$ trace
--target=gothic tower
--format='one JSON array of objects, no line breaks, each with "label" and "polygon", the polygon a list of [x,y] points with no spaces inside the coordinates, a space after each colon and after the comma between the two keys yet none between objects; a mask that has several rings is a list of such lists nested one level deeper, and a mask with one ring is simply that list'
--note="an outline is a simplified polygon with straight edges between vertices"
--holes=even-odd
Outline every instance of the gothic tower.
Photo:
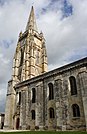
[{"label": "gothic tower", "polygon": [[15,107],[15,90],[14,88],[15,84],[20,83],[18,82],[26,81],[26,80],[41,74],[47,72],[47,57],[45,44],[45,40],[43,34],[38,32],[38,31],[35,18],[34,12],[34,8],[32,6],[30,14],[26,28],[25,32],[24,33],[20,32],[18,41],[14,57],[13,62],[13,69],[12,78],[8,83],[8,87],[6,101],[5,115],[5,119],[4,128],[7,129],[13,129],[13,118]]},{"label": "gothic tower", "polygon": [[22,35],[22,32],[20,32],[17,46],[14,58],[13,67],[13,75],[12,77],[18,81],[20,81],[20,82],[36,76],[41,74],[45,72],[47,72],[47,57],[45,45],[45,40],[42,33],[39,34],[37,28],[35,18],[34,11],[33,7],[32,7],[28,21],[25,32]]}]

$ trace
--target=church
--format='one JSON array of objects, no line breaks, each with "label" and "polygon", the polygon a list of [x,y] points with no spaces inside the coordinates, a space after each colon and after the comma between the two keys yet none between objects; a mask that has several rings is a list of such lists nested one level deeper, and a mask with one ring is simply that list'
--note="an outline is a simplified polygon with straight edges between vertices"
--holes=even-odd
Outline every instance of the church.
[{"label": "church", "polygon": [[18,39],[17,45],[13,60],[13,67],[12,76],[10,81],[8,81],[8,86],[6,98],[5,116],[4,129],[30,130],[52,130],[61,131],[72,130],[76,131],[79,130],[86,131],[87,129],[87,57],[74,62],[55,69],[49,72],[47,68],[48,64],[47,59],[47,55],[45,43],[45,39],[43,33],[39,33],[37,28],[33,5],[31,9],[31,10],[25,31],[24,33],[20,32]]}]

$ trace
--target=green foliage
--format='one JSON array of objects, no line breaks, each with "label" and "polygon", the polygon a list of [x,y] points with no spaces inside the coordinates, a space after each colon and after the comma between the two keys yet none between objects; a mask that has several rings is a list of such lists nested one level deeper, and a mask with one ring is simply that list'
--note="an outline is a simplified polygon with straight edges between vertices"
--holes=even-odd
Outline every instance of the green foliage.
[{"label": "green foliage", "polygon": [[60,131],[55,132],[57,131],[24,131],[22,132],[0,132],[0,134],[87,134],[87,132],[85,132],[79,131],[81,132],[77,131],[64,131],[66,132]]}]

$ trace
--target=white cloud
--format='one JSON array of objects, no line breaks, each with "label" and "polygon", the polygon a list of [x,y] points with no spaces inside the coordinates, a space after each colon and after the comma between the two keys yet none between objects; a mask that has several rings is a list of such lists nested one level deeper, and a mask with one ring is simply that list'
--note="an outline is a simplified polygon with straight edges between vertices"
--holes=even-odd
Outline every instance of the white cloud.
[{"label": "white cloud", "polygon": [[[78,55],[74,53],[76,52],[76,49],[78,54],[80,53],[82,49],[86,49],[86,45],[87,39],[86,37],[87,33],[87,28],[86,24],[87,20],[87,16],[86,11],[87,11],[86,6],[86,1],[83,2],[84,4],[80,1],[79,4],[75,2],[73,2],[73,15],[69,17],[62,20],[59,19],[61,18],[57,16],[61,16],[61,12],[60,11],[60,15],[55,12],[53,14],[53,11],[49,11],[48,15],[46,12],[45,17],[41,16],[41,18],[44,23],[44,32],[46,36],[47,42],[48,52],[49,62],[51,65],[53,61],[54,64],[59,64],[61,65],[66,60],[67,62],[71,62],[69,61],[68,61],[72,55],[72,54],[76,55]],[[85,56],[84,53],[82,53],[83,55],[81,56]],[[82,8],[81,5],[81,3],[82,4]],[[50,40],[51,38],[51,42]]]},{"label": "white cloud", "polygon": [[[52,0],[39,0],[34,2],[35,13],[37,17],[37,23],[39,30],[42,30],[46,39],[47,54],[48,54],[49,69],[54,69],[54,68],[65,64],[75,60],[86,56],[87,47],[87,5],[87,0],[67,0],[72,4],[73,8],[73,14],[70,16],[66,18],[62,19],[62,15],[63,15],[61,10],[62,4],[59,0],[55,2],[52,3]],[[1,62],[0,71],[0,106],[2,106],[2,102],[5,102],[5,96],[6,92],[7,82],[11,77],[12,67],[12,61],[15,49],[17,43],[18,35],[21,30],[24,31],[28,18],[31,6],[32,6],[33,0],[24,0],[26,1],[20,0],[8,0],[4,2],[6,3],[1,4],[0,7],[0,64]],[[7,43],[9,44],[4,44]]]}]

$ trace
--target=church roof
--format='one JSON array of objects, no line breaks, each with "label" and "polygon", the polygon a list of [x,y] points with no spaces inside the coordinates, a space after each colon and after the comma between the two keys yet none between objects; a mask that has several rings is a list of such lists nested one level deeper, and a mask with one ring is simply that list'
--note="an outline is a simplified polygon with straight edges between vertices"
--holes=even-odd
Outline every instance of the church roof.
[{"label": "church roof", "polygon": [[35,16],[34,11],[33,5],[31,9],[31,10],[27,24],[26,29],[27,30],[32,29],[36,31],[38,31],[37,28]]}]

